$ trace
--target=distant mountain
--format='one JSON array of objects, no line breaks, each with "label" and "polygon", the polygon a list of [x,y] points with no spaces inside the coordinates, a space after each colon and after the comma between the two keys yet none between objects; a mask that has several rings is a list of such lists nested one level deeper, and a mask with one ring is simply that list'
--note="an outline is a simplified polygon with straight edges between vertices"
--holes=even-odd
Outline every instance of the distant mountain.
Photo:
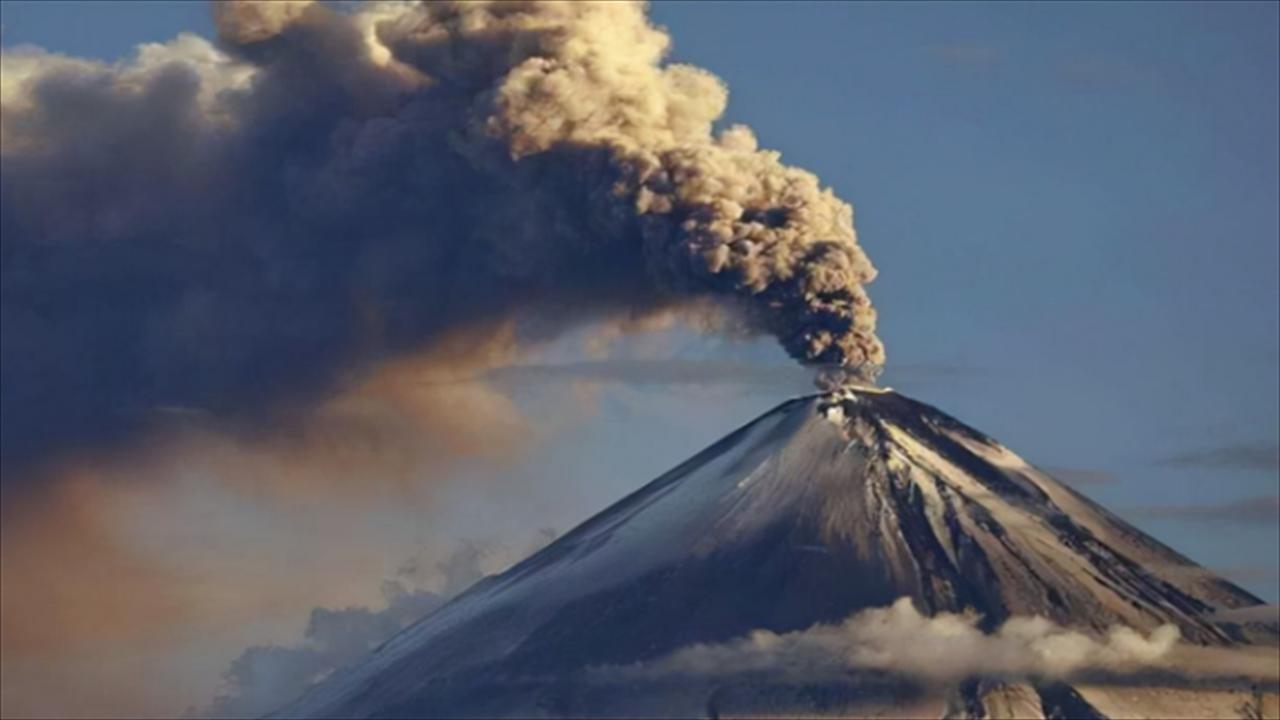
[{"label": "distant mountain", "polygon": [[[1034,615],[1098,638],[1117,624],[1145,634],[1172,624],[1190,644],[1227,647],[1271,638],[1266,624],[1223,622],[1220,616],[1262,601],[1192,562],[1031,466],[993,440],[935,409],[891,391],[849,389],[785,402],[599,514],[505,573],[487,579],[387,642],[363,664],[327,679],[279,716],[344,717],[804,714],[875,712],[956,717],[1043,716],[1105,717],[1104,707],[1157,706],[1156,700],[1125,700],[1058,682],[974,677],[940,695],[910,676],[875,668],[829,677],[785,678],[776,673],[653,676],[608,670],[646,667],[684,649],[747,640],[758,644],[910,598],[907,611],[921,614],[978,613],[977,630],[993,632],[1009,619]],[[1217,706],[1243,717],[1272,696],[1228,687]]]}]

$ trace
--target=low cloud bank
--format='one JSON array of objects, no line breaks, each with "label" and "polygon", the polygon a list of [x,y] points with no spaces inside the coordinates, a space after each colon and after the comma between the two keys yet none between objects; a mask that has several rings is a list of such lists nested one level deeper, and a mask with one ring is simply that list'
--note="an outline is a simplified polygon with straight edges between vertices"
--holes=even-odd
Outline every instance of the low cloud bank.
[{"label": "low cloud bank", "polygon": [[1111,628],[1105,636],[1095,637],[1057,625],[1041,617],[1013,617],[992,633],[978,629],[978,615],[944,613],[931,617],[923,616],[905,596],[888,607],[865,610],[836,625],[816,625],[806,630],[780,634],[760,629],[740,639],[720,644],[700,644],[686,647],[654,662],[600,670],[636,679],[657,679],[669,676],[720,676],[763,672],[775,677],[809,681],[838,678],[858,669],[896,672],[933,681],[954,681],[976,675],[1062,677],[1088,670],[1130,670],[1159,664],[1177,644],[1180,634],[1176,626],[1165,624],[1146,635],[1121,625]]},{"label": "low cloud bank", "polygon": [[[411,558],[399,567],[394,578],[383,582],[382,593],[387,605],[379,610],[366,607],[328,608],[313,608],[302,639],[294,645],[263,644],[247,648],[223,674],[225,686],[201,714],[205,717],[260,717],[279,708],[303,694],[308,688],[339,669],[356,663],[392,635],[435,610],[485,576],[491,568],[508,566],[543,547],[556,538],[556,531],[544,528],[522,551],[511,552],[504,547],[464,541],[452,554],[430,567],[420,557]],[[414,587],[431,575],[438,579],[437,591]]]},{"label": "low cloud bank", "polygon": [[383,586],[388,606],[377,611],[364,607],[333,609],[317,607],[313,609],[302,641],[293,646],[265,645],[251,646],[233,661],[223,676],[228,686],[216,698],[204,714],[208,717],[258,717],[285,704],[337,669],[357,661],[397,631],[444,604],[447,600],[442,594],[420,590],[410,591],[394,580]]}]

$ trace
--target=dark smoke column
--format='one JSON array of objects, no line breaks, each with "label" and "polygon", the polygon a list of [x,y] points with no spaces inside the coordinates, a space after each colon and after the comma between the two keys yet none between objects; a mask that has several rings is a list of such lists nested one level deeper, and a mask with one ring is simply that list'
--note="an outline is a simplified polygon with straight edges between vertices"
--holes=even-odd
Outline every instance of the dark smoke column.
[{"label": "dark smoke column", "polygon": [[527,15],[491,16],[493,24],[515,34],[520,27],[547,27],[548,15],[560,27],[540,38],[539,51],[515,63],[496,83],[496,102],[482,110],[488,136],[501,140],[514,159],[599,148],[619,176],[600,178],[597,198],[623,195],[642,228],[644,252],[655,281],[665,290],[690,295],[713,294],[745,309],[751,326],[776,336],[790,355],[802,363],[847,368],[851,373],[872,375],[884,360],[884,348],[875,334],[875,311],[863,287],[877,273],[857,242],[851,207],[821,185],[812,173],[783,165],[777,152],[759,149],[751,129],[738,125],[713,137],[710,127],[726,108],[727,90],[717,78],[696,67],[660,62],[670,38],[647,23],[640,5],[582,3],[572,8],[543,6]]},{"label": "dark smoke column", "polygon": [[543,340],[577,323],[629,320],[713,302],[738,324],[773,336],[801,363],[865,374],[885,358],[864,286],[876,273],[856,241],[851,208],[806,171],[786,166],[742,125],[712,133],[727,104],[727,88],[702,68],[663,62],[671,40],[634,2],[436,2],[345,5],[276,1],[215,3],[217,46],[191,35],[143,48],[132,62],[111,65],[27,50],[3,50],[0,138],[3,316],[0,326],[0,444],[6,469],[81,448],[127,442],[150,425],[156,408],[187,408],[235,425],[301,414],[386,359],[447,349],[452,365],[484,367],[514,320],[534,317]]},{"label": "dark smoke column", "polygon": [[[738,124],[715,136],[710,129],[727,105],[727,90],[719,79],[698,67],[663,63],[671,38],[646,20],[643,4],[622,2],[524,3],[463,2],[369,11],[362,21],[387,67],[420,79],[424,99],[434,95],[444,113],[466,105],[460,115],[438,123],[459,134],[453,148],[468,158],[473,168],[514,193],[481,211],[505,219],[500,230],[476,229],[481,237],[500,246],[500,257],[515,266],[553,274],[587,254],[596,266],[643,262],[647,271],[642,283],[659,296],[719,296],[744,313],[751,327],[774,335],[792,357],[806,364],[843,368],[857,375],[883,364],[885,351],[875,333],[875,312],[863,287],[876,271],[857,243],[851,208],[806,171],[784,165],[778,152],[759,149],[751,129]],[[250,36],[258,43],[266,28],[308,21],[295,9],[264,18],[261,5],[245,3],[242,28],[234,11],[222,11],[224,37]],[[630,269],[606,269],[605,273],[626,276]],[[558,282],[584,282],[563,276]]]}]

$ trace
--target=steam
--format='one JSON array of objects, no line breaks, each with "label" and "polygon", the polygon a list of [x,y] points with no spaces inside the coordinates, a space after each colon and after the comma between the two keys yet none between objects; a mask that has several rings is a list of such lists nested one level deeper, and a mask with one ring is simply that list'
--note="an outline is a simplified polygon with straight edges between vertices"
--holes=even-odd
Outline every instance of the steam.
[{"label": "steam", "polygon": [[0,210],[3,264],[1,449],[6,466],[23,465],[71,449],[117,443],[153,426],[156,407],[196,408],[232,425],[255,427],[306,410],[387,358],[413,354],[460,333],[473,340],[452,362],[483,365],[499,329],[519,320],[524,344],[540,342],[579,322],[625,323],[711,300],[754,331],[772,334],[797,361],[868,373],[885,358],[864,286],[876,273],[856,241],[851,208],[805,170],[788,167],[741,125],[713,131],[728,101],[724,84],[701,68],[663,62],[671,40],[633,3],[378,3],[347,12],[319,4],[226,2],[215,5],[219,47],[187,34],[168,44],[144,46],[132,62],[105,65],[20,47],[3,53]]},{"label": "steam", "polygon": [[909,598],[901,598],[889,607],[865,610],[836,625],[816,625],[806,630],[781,634],[760,629],[741,639],[722,644],[700,644],[686,647],[654,662],[614,669],[622,675],[641,678],[694,675],[708,676],[759,673],[796,680],[838,679],[856,670],[883,670],[939,682],[982,676],[1063,678],[1087,670],[1130,670],[1157,665],[1176,645],[1180,635],[1176,626],[1164,624],[1146,636],[1128,627],[1114,626],[1101,638],[1066,629],[1040,617],[1013,617],[989,635],[978,628],[978,616],[944,613],[928,618],[917,611]]}]

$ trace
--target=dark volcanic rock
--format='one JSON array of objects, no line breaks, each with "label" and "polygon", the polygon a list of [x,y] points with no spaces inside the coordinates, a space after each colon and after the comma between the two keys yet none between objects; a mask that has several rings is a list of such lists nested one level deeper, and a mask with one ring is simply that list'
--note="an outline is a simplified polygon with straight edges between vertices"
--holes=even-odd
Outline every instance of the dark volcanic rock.
[{"label": "dark volcanic rock", "polygon": [[[846,390],[786,402],[594,517],[532,557],[475,587],[389,641],[361,665],[327,680],[280,715],[308,717],[654,715],[823,712],[845,713],[858,702],[897,707],[921,693],[909,681],[868,674],[848,683],[787,686],[765,677],[733,683],[694,678],[642,690],[622,682],[589,680],[592,668],[645,662],[694,643],[721,643],[760,628],[780,633],[836,621],[907,595],[922,612],[975,610],[991,628],[1013,615],[1041,615],[1063,625],[1096,632],[1118,623],[1146,631],[1171,622],[1192,642],[1225,645],[1245,639],[1214,622],[1214,612],[1261,601],[1200,567],[1029,465],[999,444],[937,410],[890,391]],[[1083,713],[1090,705],[1068,686],[1027,686],[1014,699],[1060,714]]]}]

